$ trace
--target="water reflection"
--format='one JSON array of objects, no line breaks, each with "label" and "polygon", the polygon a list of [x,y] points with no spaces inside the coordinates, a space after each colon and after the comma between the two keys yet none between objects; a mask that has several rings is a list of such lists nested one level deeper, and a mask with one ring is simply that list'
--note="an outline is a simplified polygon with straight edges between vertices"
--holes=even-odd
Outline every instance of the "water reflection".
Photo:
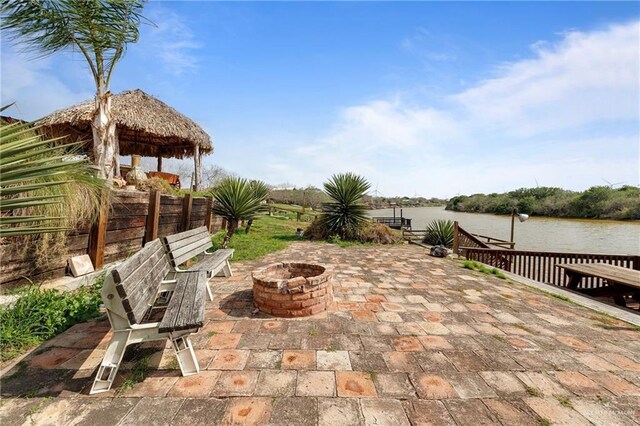
[{"label": "water reflection", "polygon": [[[631,222],[600,220],[566,219],[539,217],[532,216],[524,223],[515,222],[515,235],[516,249],[548,251],[619,254],[640,254],[640,221]],[[444,219],[457,220],[463,228],[470,232],[508,240],[510,229],[510,216],[454,212],[445,210],[441,207],[423,207],[419,208],[403,208],[403,216],[412,219],[413,229],[424,229],[428,223],[435,219]],[[369,211],[370,216],[393,216],[393,208]],[[396,209],[396,214],[400,216],[400,209]]]}]

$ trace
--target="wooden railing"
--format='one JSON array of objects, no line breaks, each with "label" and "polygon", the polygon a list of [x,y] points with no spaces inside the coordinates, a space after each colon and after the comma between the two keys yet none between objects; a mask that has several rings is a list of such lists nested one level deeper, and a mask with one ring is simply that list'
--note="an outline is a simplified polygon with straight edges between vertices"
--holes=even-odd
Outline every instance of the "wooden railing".
[{"label": "wooden railing", "polygon": [[419,230],[403,229],[402,232],[402,236],[403,240],[408,241],[423,241],[424,238],[426,234],[426,230]]},{"label": "wooden railing", "polygon": [[372,221],[384,224],[394,229],[411,229],[411,223],[412,219],[403,217],[372,217]]},{"label": "wooden railing", "polygon": [[[537,281],[558,286],[566,286],[567,282],[564,272],[559,268],[555,268],[558,263],[592,263],[597,262],[611,264],[636,270],[640,270],[640,256],[634,255],[620,255],[577,253],[545,252],[510,250],[470,247],[461,247],[462,254],[465,258],[500,268],[512,273]],[[588,277],[582,280],[579,289],[594,289],[601,288],[606,285],[601,278]]]},{"label": "wooden railing", "polygon": [[456,220],[454,223],[454,233],[453,252],[456,254],[461,254],[461,250],[463,247],[490,248],[490,246],[479,239],[473,234],[468,232],[459,226],[458,222]]},{"label": "wooden railing", "polygon": [[505,249],[513,249],[516,243],[492,237],[476,234],[470,234],[480,240],[484,240],[483,243],[490,246],[494,246]]}]

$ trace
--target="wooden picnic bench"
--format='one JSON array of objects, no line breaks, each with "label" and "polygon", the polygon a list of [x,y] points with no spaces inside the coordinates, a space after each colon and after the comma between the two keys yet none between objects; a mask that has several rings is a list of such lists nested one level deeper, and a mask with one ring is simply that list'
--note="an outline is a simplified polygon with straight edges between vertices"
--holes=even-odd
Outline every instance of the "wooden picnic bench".
[{"label": "wooden picnic bench", "polygon": [[[206,271],[208,278],[221,274],[227,277],[232,276],[231,266],[228,260],[233,257],[234,249],[219,249],[212,252],[209,251],[213,246],[210,234],[205,226],[197,228],[165,237],[164,240],[168,255],[171,262],[176,271]],[[198,258],[197,263],[184,269],[179,266],[194,258]],[[207,284],[207,293],[209,300],[213,300],[213,293]]]},{"label": "wooden picnic bench", "polygon": [[569,280],[567,286],[570,289],[575,290],[578,286],[584,277],[592,277],[604,279],[611,288],[607,290],[613,297],[616,304],[622,306],[627,306],[624,297],[627,293],[633,295],[634,299],[640,300],[640,271],[614,265],[602,263],[574,264],[565,264],[557,264],[556,267],[564,269]]},{"label": "wooden picnic bench", "polygon": [[107,273],[102,290],[102,296],[112,328],[113,335],[100,365],[91,390],[91,394],[108,391],[112,385],[126,349],[127,345],[148,341],[170,339],[183,376],[193,375],[199,373],[199,366],[189,336],[197,331],[204,324],[206,276],[206,272],[174,272],[160,240],[153,240],[137,253]]}]

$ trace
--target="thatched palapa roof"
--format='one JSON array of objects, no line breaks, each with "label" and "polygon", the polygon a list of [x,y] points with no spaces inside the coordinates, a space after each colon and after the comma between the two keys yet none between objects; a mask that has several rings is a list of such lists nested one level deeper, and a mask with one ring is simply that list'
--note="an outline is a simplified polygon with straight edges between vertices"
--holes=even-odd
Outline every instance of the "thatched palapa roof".
[{"label": "thatched palapa roof", "polygon": [[[119,141],[120,155],[130,155],[134,154],[151,157],[181,158],[194,156],[196,144],[202,156],[213,151],[210,136],[195,122],[166,104],[140,90],[136,89],[122,92],[112,96],[112,115],[115,121]],[[39,121],[48,136],[59,136],[68,135],[73,140],[82,139],[92,143],[91,117],[95,107],[95,101],[91,100],[86,102],[55,112]]]}]

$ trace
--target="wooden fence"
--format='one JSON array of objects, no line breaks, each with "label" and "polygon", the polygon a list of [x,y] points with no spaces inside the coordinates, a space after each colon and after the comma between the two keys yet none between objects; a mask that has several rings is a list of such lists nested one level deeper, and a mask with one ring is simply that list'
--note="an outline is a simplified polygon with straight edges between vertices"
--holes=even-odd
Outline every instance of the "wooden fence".
[{"label": "wooden fence", "polygon": [[[65,245],[67,250],[66,254],[42,267],[36,267],[36,260],[32,251],[19,250],[14,241],[8,238],[0,248],[0,256],[2,260],[0,267],[0,284],[13,283],[25,276],[34,281],[50,278],[64,276],[67,268],[67,261],[70,257],[88,253],[96,269],[100,268],[105,264],[126,258],[140,249],[148,241],[178,232],[206,225],[212,233],[222,228],[222,219],[212,214],[211,210],[212,202],[210,198],[195,198],[188,194],[183,197],[161,194],[154,190],[150,192],[113,190],[111,194],[104,195],[111,198],[110,208],[102,210],[95,224],[82,226],[68,233]],[[104,207],[110,205],[103,202]]]}]

